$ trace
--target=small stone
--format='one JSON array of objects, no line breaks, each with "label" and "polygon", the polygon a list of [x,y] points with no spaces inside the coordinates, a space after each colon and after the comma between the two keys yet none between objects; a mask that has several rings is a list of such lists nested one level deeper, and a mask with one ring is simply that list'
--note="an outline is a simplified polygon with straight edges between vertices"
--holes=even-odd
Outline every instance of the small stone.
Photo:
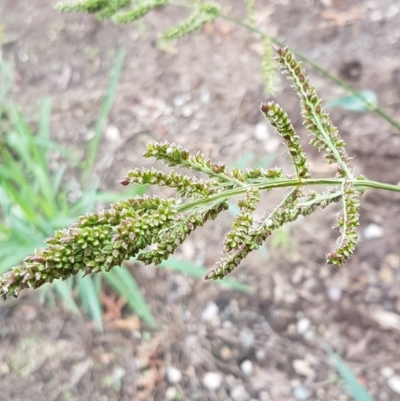
[{"label": "small stone", "polygon": [[363,234],[364,238],[367,240],[375,239],[380,238],[384,235],[384,231],[382,227],[376,224],[372,223],[373,224],[370,224],[364,229]]},{"label": "small stone", "polygon": [[209,302],[204,309],[201,316],[202,321],[207,322],[208,322],[214,319],[218,316],[219,310],[219,309],[216,303],[212,302]]},{"label": "small stone", "polygon": [[201,92],[200,99],[201,103],[206,104],[204,103],[209,103],[211,96],[210,92],[206,90],[202,90]]},{"label": "small stone", "polygon": [[314,378],[315,374],[314,370],[311,368],[309,363],[305,360],[295,359],[297,360],[293,360],[292,365],[294,370],[297,374],[298,375],[304,376],[310,379]]},{"label": "small stone", "polygon": [[203,380],[203,385],[208,389],[214,391],[218,389],[221,385],[222,381],[222,378],[220,374],[216,372],[208,372],[204,375]]},{"label": "small stone", "polygon": [[9,374],[10,373],[10,369],[8,365],[4,362],[0,362],[0,376],[5,376]]},{"label": "small stone", "polygon": [[168,387],[166,391],[165,396],[167,400],[175,400],[177,396],[177,391],[175,387]]},{"label": "small stone", "polygon": [[255,339],[253,332],[246,328],[241,331],[239,336],[242,346],[246,348],[250,348],[254,345]]},{"label": "small stone", "polygon": [[387,257],[384,258],[384,262],[383,264],[394,269],[395,269],[399,268],[400,264],[400,258],[397,254],[391,253],[385,256]]},{"label": "small stone", "polygon": [[121,141],[121,137],[120,132],[117,126],[111,124],[106,127],[104,134],[107,140],[114,143],[117,143]]},{"label": "small stone", "polygon": [[296,268],[291,276],[291,280],[294,285],[298,285],[303,280],[304,276],[304,267],[300,266]]},{"label": "small stone", "polygon": [[297,401],[303,401],[308,400],[311,394],[309,388],[302,384],[294,388],[293,394]]},{"label": "small stone", "polygon": [[191,105],[187,105],[182,108],[182,116],[186,118],[187,118],[193,115],[194,111],[194,109]]},{"label": "small stone", "polygon": [[392,377],[394,374],[394,372],[393,368],[389,367],[383,367],[380,372],[383,377],[388,378]]},{"label": "small stone", "polygon": [[232,352],[229,347],[225,346],[223,346],[220,350],[220,357],[224,360],[229,360],[232,356]]},{"label": "small stone", "polygon": [[245,375],[250,375],[253,373],[254,367],[253,362],[249,360],[244,360],[241,364],[240,366],[242,371]]},{"label": "small stone", "polygon": [[332,286],[328,288],[328,297],[331,301],[336,302],[338,302],[342,297],[342,293],[343,293],[341,288],[337,286]]},{"label": "small stone", "polygon": [[393,376],[388,379],[387,383],[390,389],[397,394],[400,394],[400,376],[396,376],[398,375],[394,376]]},{"label": "small stone", "polygon": [[234,387],[233,387],[231,391],[230,392],[230,396],[232,400],[237,401],[245,401],[249,399],[249,395],[243,385],[238,385]]},{"label": "small stone", "polygon": [[391,284],[393,281],[393,272],[391,268],[387,266],[383,266],[380,270],[378,275],[381,281],[387,284]]},{"label": "small stone", "polygon": [[175,384],[179,383],[182,379],[182,374],[180,370],[176,368],[171,366],[172,367],[168,367],[167,370],[166,377],[167,375],[167,381],[171,384]]},{"label": "small stone", "polygon": [[258,349],[255,354],[257,360],[261,361],[265,359],[267,355],[267,352],[266,351],[262,349]]},{"label": "small stone", "polygon": [[309,319],[305,318],[301,318],[297,323],[297,325],[296,325],[298,333],[303,335],[307,332],[311,325],[311,323]]},{"label": "small stone", "polygon": [[266,141],[270,136],[270,134],[268,126],[266,122],[265,121],[261,121],[257,123],[254,128],[254,136],[256,140],[262,141]]},{"label": "small stone", "polygon": [[182,107],[187,101],[185,97],[180,95],[178,95],[173,99],[173,103],[175,107]]}]

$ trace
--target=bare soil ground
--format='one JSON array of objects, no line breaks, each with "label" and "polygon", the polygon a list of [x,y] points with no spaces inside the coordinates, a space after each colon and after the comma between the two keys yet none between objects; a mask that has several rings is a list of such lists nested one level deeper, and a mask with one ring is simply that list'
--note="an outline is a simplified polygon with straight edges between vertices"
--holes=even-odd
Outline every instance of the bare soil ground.
[{"label": "bare soil ground", "polygon": [[[0,400],[88,400],[251,400],[268,401],[319,400],[351,400],[350,395],[330,364],[322,345],[328,343],[339,352],[378,401],[400,400],[400,250],[399,229],[400,197],[394,193],[373,192],[366,195],[361,210],[361,241],[353,259],[339,270],[324,265],[324,255],[334,244],[336,232],[332,232],[335,208],[327,209],[290,228],[288,248],[275,250],[250,256],[232,276],[252,287],[252,293],[244,294],[154,267],[132,266],[132,270],[156,318],[159,330],[150,331],[123,309],[123,317],[109,321],[103,334],[96,333],[89,322],[68,313],[62,306],[41,305],[34,293],[27,293],[10,306],[0,308]],[[272,99],[263,92],[259,41],[254,35],[230,23],[221,20],[161,51],[156,45],[157,32],[184,17],[182,9],[169,8],[151,13],[143,23],[119,27],[88,16],[61,14],[53,9],[54,2],[0,0],[0,17],[3,55],[16,71],[13,95],[34,122],[39,98],[53,97],[52,137],[81,151],[90,135],[107,82],[108,73],[119,45],[127,48],[123,73],[96,167],[102,178],[104,188],[117,188],[116,182],[129,169],[151,163],[140,158],[146,144],[154,140],[170,140],[230,165],[253,154],[262,159],[267,154],[276,154],[275,163],[289,166],[276,136],[258,111],[260,102]],[[376,91],[381,107],[400,121],[400,6],[397,0],[361,1],[352,0],[298,1],[257,1],[257,23],[262,28],[358,88]],[[373,113],[356,114],[336,109],[330,114],[355,158],[356,169],[372,179],[395,183],[400,181],[400,133]],[[219,247],[230,216],[195,234],[179,252],[179,257],[211,267],[219,255]],[[296,128],[306,136],[302,128],[297,98],[284,79],[279,78],[276,99],[289,113]],[[329,101],[343,94],[341,89],[308,67],[309,76],[323,98]],[[224,1],[222,6],[234,16],[244,19],[244,1]],[[312,172],[330,172],[315,152],[307,146]],[[109,308],[118,303],[109,298]]]}]

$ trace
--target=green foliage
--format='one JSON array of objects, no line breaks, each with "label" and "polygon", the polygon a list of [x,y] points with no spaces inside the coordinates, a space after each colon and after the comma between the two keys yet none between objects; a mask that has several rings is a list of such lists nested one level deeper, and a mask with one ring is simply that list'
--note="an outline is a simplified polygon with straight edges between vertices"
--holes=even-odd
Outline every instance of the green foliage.
[{"label": "green foliage", "polygon": [[327,107],[336,107],[341,108],[347,110],[358,112],[365,112],[371,110],[378,107],[378,102],[377,95],[372,91],[368,90],[364,90],[356,93],[355,95],[350,95],[341,97],[331,101],[327,103]]},{"label": "green foliage", "polygon": [[343,379],[355,401],[374,401],[373,399],[364,386],[360,384],[356,376],[346,363],[342,360],[338,354],[328,347],[325,347],[328,354],[329,355],[334,366],[337,371]]},{"label": "green foliage", "polygon": [[[77,165],[79,161],[72,150],[58,144],[50,139],[50,125],[51,99],[45,99],[41,105],[36,133],[32,128],[16,104],[9,99],[8,92],[11,86],[11,72],[6,63],[0,62],[2,80],[0,104],[0,161],[0,237],[4,245],[0,250],[0,274],[4,273],[13,266],[21,262],[33,249],[41,247],[44,239],[50,236],[57,229],[71,223],[79,216],[94,208],[98,202],[105,202],[121,198],[121,194],[109,192],[99,192],[97,187],[85,187],[80,199],[72,204],[68,199],[69,185],[65,174],[68,163]],[[102,310],[99,298],[99,285],[95,286],[93,278],[83,279],[78,275],[75,281],[54,281],[54,289],[71,311],[80,313],[72,294],[74,287],[78,288],[81,303],[94,319],[98,328],[101,328],[101,318]],[[123,50],[118,54],[110,78],[110,83],[96,125],[94,137],[88,145],[88,157],[81,169],[82,177],[88,177],[91,173],[104,125],[112,104],[120,74],[124,54]],[[50,158],[58,154],[64,159],[56,170],[50,168]],[[126,195],[131,196],[143,194],[145,187],[132,187]],[[142,298],[139,291],[135,298]],[[46,288],[48,296],[50,288]]]},{"label": "green foliage", "polygon": [[[167,173],[153,169],[136,169],[129,172],[120,182],[124,186],[134,184],[166,186],[175,190],[176,196],[170,199],[157,197],[137,196],[113,203],[109,209],[87,214],[65,229],[56,231],[54,237],[47,239],[48,247],[38,250],[9,272],[0,277],[0,293],[5,297],[18,294],[23,288],[37,288],[56,279],[68,279],[71,275],[107,272],[132,257],[146,264],[163,264],[196,228],[203,226],[209,220],[214,220],[219,214],[228,209],[228,201],[237,196],[242,196],[237,202],[238,212],[223,244],[223,255],[215,267],[206,274],[205,279],[221,279],[234,270],[247,255],[258,248],[272,233],[300,216],[308,216],[318,207],[324,207],[331,203],[341,203],[342,209],[337,218],[337,227],[341,234],[333,251],[327,254],[327,262],[339,267],[349,258],[354,251],[358,236],[360,198],[365,188],[378,188],[400,192],[400,187],[366,180],[363,176],[354,178],[348,165],[350,159],[346,155],[343,142],[323,108],[315,90],[309,83],[301,66],[287,49],[277,48],[278,61],[299,95],[304,123],[311,133],[311,143],[326,154],[324,159],[329,163],[337,162],[338,174],[332,178],[312,178],[308,170],[304,153],[289,118],[279,105],[272,103],[261,105],[261,110],[276,128],[281,136],[292,159],[296,175],[284,174],[279,168],[269,169],[255,168],[242,170],[237,167],[229,170],[222,162],[214,163],[199,152],[194,155],[177,145],[165,142],[148,145],[144,157],[151,157],[161,161],[171,168],[182,167],[204,175],[204,180],[172,171]],[[275,208],[259,221],[252,216],[260,200],[260,192],[290,186],[290,191]],[[311,186],[325,186],[327,190],[320,192],[311,190]],[[125,291],[132,291],[132,285],[124,286]],[[121,274],[117,275],[127,283],[127,278]],[[114,287],[116,275],[110,282]],[[86,292],[93,294],[95,290],[91,288]],[[35,213],[28,213],[33,219]]]}]

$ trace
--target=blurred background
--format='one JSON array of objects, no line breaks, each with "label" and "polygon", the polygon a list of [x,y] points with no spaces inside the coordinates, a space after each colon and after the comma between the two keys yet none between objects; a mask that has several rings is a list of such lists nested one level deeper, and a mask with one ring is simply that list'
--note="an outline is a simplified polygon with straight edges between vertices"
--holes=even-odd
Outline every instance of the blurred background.
[{"label": "blurred background", "polygon": [[[130,262],[108,274],[60,282],[0,304],[0,399],[5,400],[221,400],[252,401],[353,400],[400,400],[400,247],[399,232],[400,196],[396,193],[369,191],[361,204],[360,244],[351,260],[339,270],[324,265],[325,255],[334,245],[337,233],[332,231],[338,206],[332,206],[277,232],[264,246],[247,258],[224,285],[202,281],[206,269],[211,268],[220,256],[220,246],[236,212],[234,206],[220,218],[194,233],[179,249],[176,256],[158,268]],[[78,217],[127,196],[166,192],[144,187],[122,189],[118,182],[130,168],[154,166],[152,160],[141,158],[148,142],[169,140],[232,167],[279,166],[290,173],[290,163],[278,136],[259,111],[259,103],[275,99],[288,113],[304,144],[312,174],[323,176],[336,173],[307,143],[297,97],[285,79],[276,73],[274,93],[266,92],[262,66],[264,47],[258,34],[222,17],[203,26],[201,30],[165,45],[159,42],[159,33],[185,19],[190,11],[178,6],[166,6],[152,11],[144,19],[122,26],[79,13],[61,13],[55,9],[56,1],[22,1],[0,0],[0,274],[6,271],[43,244],[43,240]],[[345,0],[297,1],[255,1],[254,27],[295,49],[322,69],[323,74],[305,62],[305,67],[354,158],[355,171],[373,179],[395,184],[400,182],[400,2],[393,0],[367,1]],[[395,119],[382,118],[328,77],[331,73]],[[247,22],[247,2],[221,0],[222,13],[243,22]],[[264,212],[270,211],[283,194],[270,193],[263,203]],[[361,382],[371,395],[356,385]]]}]

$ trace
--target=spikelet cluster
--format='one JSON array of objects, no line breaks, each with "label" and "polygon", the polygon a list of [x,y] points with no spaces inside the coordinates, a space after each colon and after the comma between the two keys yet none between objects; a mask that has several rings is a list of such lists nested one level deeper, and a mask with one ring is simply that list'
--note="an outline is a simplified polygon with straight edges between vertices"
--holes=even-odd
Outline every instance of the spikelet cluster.
[{"label": "spikelet cluster", "polygon": [[329,164],[338,163],[338,176],[351,178],[351,174],[347,166],[350,159],[345,152],[345,143],[339,136],[338,129],[332,125],[329,115],[325,111],[315,89],[309,82],[302,67],[302,63],[297,61],[291,52],[286,48],[277,48],[278,57],[277,59],[283,72],[293,84],[293,87],[300,98],[304,126],[309,130],[311,139],[310,143],[323,153],[325,158]]},{"label": "spikelet cluster", "polygon": [[[214,163],[201,152],[194,154],[177,145],[166,142],[149,144],[143,157],[153,157],[171,168],[185,168],[196,174],[202,173],[205,179],[184,175],[173,170],[167,173],[154,169],[136,169],[129,171],[120,183],[125,186],[131,184],[145,184],[169,187],[176,191],[176,197],[172,199],[145,196],[122,200],[111,205],[109,209],[83,216],[66,229],[56,231],[55,236],[47,240],[47,247],[24,259],[21,264],[0,277],[0,295],[5,298],[11,295],[17,296],[23,288],[36,288],[55,279],[65,279],[81,271],[85,274],[108,271],[133,256],[147,264],[158,264],[167,259],[187,238],[195,229],[218,217],[220,213],[228,209],[228,200],[237,195],[244,197],[237,202],[240,212],[235,218],[222,246],[222,255],[215,268],[208,272],[205,279],[221,279],[234,270],[249,253],[255,250],[276,230],[302,216],[309,216],[318,207],[325,208],[328,204],[341,202],[342,209],[338,216],[336,228],[341,233],[334,250],[326,255],[326,261],[338,267],[346,261],[354,251],[358,238],[359,210],[362,191],[356,187],[347,165],[348,159],[344,150],[344,145],[322,108],[314,88],[310,86],[299,64],[287,49],[278,49],[279,61],[294,84],[301,99],[304,122],[313,135],[312,143],[325,153],[328,162],[337,162],[339,166],[338,178],[329,181],[339,184],[320,193],[313,191],[303,193],[301,188],[327,181],[311,179],[305,156],[297,135],[287,115],[280,106],[272,102],[261,105],[261,111],[277,129],[291,157],[297,177],[291,178],[283,174],[280,168],[266,170],[258,168],[242,170],[238,168],[228,169],[222,162]],[[254,213],[260,202],[260,191],[269,190],[275,187],[293,187],[280,204],[261,220],[255,221]],[[91,0],[86,3],[87,10],[104,10],[104,2]]]},{"label": "spikelet cluster", "polygon": [[[72,11],[95,14],[98,19],[112,18],[114,22],[122,24],[134,21],[143,17],[155,8],[160,7],[168,3],[168,0],[146,0],[138,2],[139,1],[125,0],[84,0],[76,2],[69,1],[58,3],[58,10],[70,12]],[[133,3],[133,8],[128,8],[132,5]]]},{"label": "spikelet cluster", "polygon": [[[249,222],[246,218],[246,214],[242,212],[243,218],[240,217],[236,218],[236,223],[228,234],[225,240],[224,254],[214,268],[207,273],[205,279],[221,279],[234,270],[249,253],[259,248],[264,241],[270,236],[272,232],[286,223],[293,221],[300,215],[300,210],[295,208],[295,203],[298,196],[297,191],[292,191],[276,209],[266,218],[260,223]],[[242,206],[245,211],[250,210],[254,207],[255,201],[255,195],[250,193],[243,203],[246,207]],[[247,230],[242,230],[243,226]]]},{"label": "spikelet cluster", "polygon": [[201,227],[209,220],[213,220],[223,211],[227,210],[229,206],[227,202],[219,202],[213,207],[209,208],[205,211],[200,211],[192,213],[187,216],[183,214],[177,215],[175,216],[174,220],[167,229],[159,231],[159,235],[153,241],[154,246],[152,250],[140,254],[137,259],[146,264],[152,264],[157,265],[174,253],[180,244],[182,244],[185,240],[196,228]]},{"label": "spikelet cluster", "polygon": [[153,185],[164,186],[175,189],[182,198],[193,199],[212,195],[215,191],[216,182],[209,182],[180,174],[174,171],[167,173],[153,169],[150,170],[142,168],[144,169],[138,169],[132,170],[127,173],[126,177],[121,180],[120,183],[125,186],[131,184],[135,184],[142,185],[146,184]]},{"label": "spikelet cluster", "polygon": [[176,26],[171,27],[162,34],[162,38],[165,40],[170,40],[179,38],[197,30],[203,27],[204,24],[212,22],[217,18],[220,13],[220,8],[218,4],[212,3],[201,3],[197,9],[189,16],[187,20]]},{"label": "spikelet cluster", "polygon": [[207,175],[209,178],[218,180],[220,182],[231,183],[232,179],[228,170],[224,164],[220,162],[218,163],[214,163],[207,159],[203,153],[199,152],[193,155],[187,150],[176,144],[166,142],[162,143],[156,142],[147,146],[147,150],[143,155],[147,158],[152,157],[163,162],[170,167],[184,167],[195,172],[200,172]]},{"label": "spikelet cluster", "polygon": [[57,231],[53,237],[46,240],[48,247],[38,251],[32,256],[25,258],[21,265],[16,267],[0,277],[0,293],[4,298],[11,295],[17,296],[23,288],[37,288],[47,282],[51,282],[55,279],[65,279],[83,270],[85,275],[108,270],[128,259],[137,255],[139,251],[151,244],[153,240],[163,228],[167,227],[174,218],[176,201],[163,199],[156,197],[152,198],[144,197],[130,199],[114,203],[109,210],[105,210],[81,217],[77,222],[66,229]]},{"label": "spikelet cluster", "polygon": [[140,3],[132,9],[123,12],[119,12],[115,14],[112,18],[114,22],[120,24],[124,24],[135,21],[143,17],[147,14],[154,9],[162,6],[167,4],[169,0],[153,0]]},{"label": "spikelet cluster", "polygon": [[309,173],[305,154],[299,141],[299,138],[294,129],[286,112],[278,105],[270,101],[268,104],[261,104],[261,110],[262,112],[270,122],[277,130],[279,134],[283,139],[287,149],[292,159],[293,164],[296,170],[297,177],[300,179],[310,177],[310,173]]},{"label": "spikelet cluster", "polygon": [[344,182],[342,186],[342,208],[337,217],[337,225],[333,228],[339,230],[341,234],[338,239],[334,250],[326,255],[326,262],[339,267],[348,260],[354,251],[358,240],[358,235],[360,199],[361,195],[359,191],[358,192],[352,183]]}]

